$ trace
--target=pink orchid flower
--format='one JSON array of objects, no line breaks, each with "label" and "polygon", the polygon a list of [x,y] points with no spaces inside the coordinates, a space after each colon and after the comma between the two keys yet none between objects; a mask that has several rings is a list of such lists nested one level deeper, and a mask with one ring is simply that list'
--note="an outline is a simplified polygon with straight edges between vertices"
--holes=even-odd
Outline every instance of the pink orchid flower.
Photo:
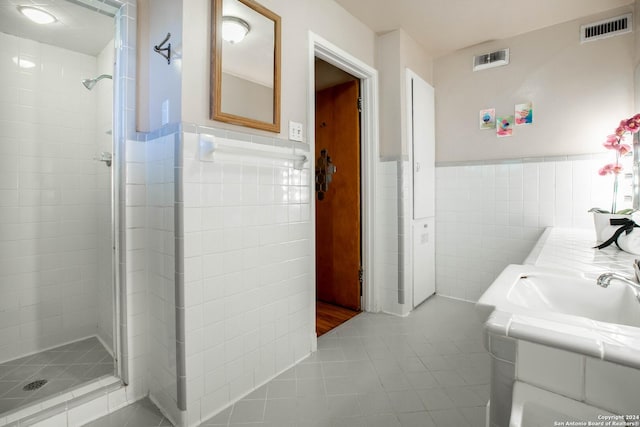
[{"label": "pink orchid flower", "polygon": [[615,174],[615,175],[619,174],[622,170],[622,166],[615,164],[611,163],[604,166],[598,171],[599,175],[604,176],[608,174]]},{"label": "pink orchid flower", "polygon": [[623,126],[624,130],[629,132],[633,134],[638,132],[640,129],[640,127],[633,117],[625,121]]},{"label": "pink orchid flower", "polygon": [[623,156],[628,153],[631,152],[632,148],[629,144],[618,144],[618,145],[616,148],[620,155],[621,156]]},{"label": "pink orchid flower", "polygon": [[605,176],[610,174],[614,174],[613,199],[611,209],[612,214],[616,212],[616,208],[618,181],[618,175],[622,172],[623,168],[620,164],[620,157],[627,155],[632,149],[631,145],[623,143],[625,135],[628,133],[633,135],[640,131],[640,112],[629,118],[620,121],[619,125],[615,130],[613,134],[607,136],[606,140],[603,144],[604,148],[616,151],[615,159],[615,163],[610,163],[605,165],[597,171],[600,176]]},{"label": "pink orchid flower", "polygon": [[603,143],[603,146],[608,149],[616,149],[619,144],[619,137],[616,135],[609,135],[605,143]]}]

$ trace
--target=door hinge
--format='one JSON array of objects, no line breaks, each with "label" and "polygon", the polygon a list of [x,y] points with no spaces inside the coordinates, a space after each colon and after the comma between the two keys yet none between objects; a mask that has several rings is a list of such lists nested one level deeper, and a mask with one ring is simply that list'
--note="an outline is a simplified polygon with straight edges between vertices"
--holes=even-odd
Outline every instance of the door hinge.
[{"label": "door hinge", "polygon": [[357,103],[357,107],[359,112],[362,112],[362,97],[358,97]]},{"label": "door hinge", "polygon": [[363,294],[363,290],[364,274],[362,267],[360,267],[358,273],[360,289],[360,296],[364,295]]}]

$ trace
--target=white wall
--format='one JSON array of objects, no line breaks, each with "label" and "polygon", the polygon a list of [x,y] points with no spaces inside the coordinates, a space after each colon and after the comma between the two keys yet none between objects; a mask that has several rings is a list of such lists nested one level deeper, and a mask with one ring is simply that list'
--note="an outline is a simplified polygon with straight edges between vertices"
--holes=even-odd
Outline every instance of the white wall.
[{"label": "white wall", "polygon": [[[95,96],[82,86],[81,79],[97,73],[96,58],[0,33],[0,52],[2,66],[0,83],[3,95],[0,102],[0,362],[97,333],[98,227],[97,190],[95,152]],[[34,68],[21,69],[12,61],[13,57],[21,57],[36,63]]]},{"label": "white wall", "polygon": [[[213,163],[198,160],[198,133],[185,132],[183,136],[185,281],[187,380],[187,409],[190,425],[197,425],[218,411],[251,391],[309,354],[313,330],[311,298],[313,280],[310,268],[311,239],[309,164],[301,171],[278,160],[225,157],[216,153]],[[210,134],[212,129],[198,130]]]},{"label": "white wall", "polygon": [[433,84],[433,60],[428,57],[420,45],[403,30],[399,29],[377,36],[376,66],[379,71],[380,109],[380,155],[382,159],[400,160],[408,158],[408,140],[406,134],[406,122],[407,118],[406,105],[406,69],[409,68],[430,84]]},{"label": "white wall", "polygon": [[402,120],[402,94],[404,87],[402,83],[402,72],[400,68],[400,31],[394,31],[377,37],[376,43],[377,47],[376,65],[379,72],[379,90],[380,104],[379,108],[380,120],[380,158],[387,160],[400,160],[403,154],[402,147],[403,127]]},{"label": "white wall", "polygon": [[[136,90],[138,99],[137,110],[137,131],[146,132],[158,129],[166,123],[162,123],[162,114],[163,102],[167,101],[169,108],[168,123],[179,123],[181,116],[182,105],[181,94],[182,55],[182,41],[183,34],[182,21],[183,2],[187,6],[191,6],[192,0],[186,2],[171,0],[138,0],[137,57],[137,66],[139,70]],[[167,43],[171,43],[171,61],[170,65],[160,54],[153,51],[153,47],[160,44],[168,33],[172,35]],[[208,34],[200,34],[198,36],[207,40]]]},{"label": "white wall", "polygon": [[[629,10],[623,9],[550,27],[508,39],[481,44],[437,59],[434,66],[436,102],[437,161],[462,161],[592,153],[603,151],[601,144],[623,117],[633,114],[634,78],[634,35],[630,34],[583,44],[579,43],[579,28],[581,24],[617,15]],[[494,131],[479,130],[478,119],[479,109],[496,108],[496,114],[513,114],[514,104],[530,101],[534,104],[534,126],[516,127],[512,138],[497,138]],[[511,60],[509,66],[474,72],[471,67],[473,55],[485,53],[502,48],[510,48]]]}]

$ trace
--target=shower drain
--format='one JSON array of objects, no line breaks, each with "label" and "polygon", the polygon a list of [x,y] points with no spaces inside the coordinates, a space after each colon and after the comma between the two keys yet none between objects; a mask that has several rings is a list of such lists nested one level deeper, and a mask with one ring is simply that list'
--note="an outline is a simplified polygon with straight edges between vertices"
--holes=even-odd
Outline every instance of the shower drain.
[{"label": "shower drain", "polygon": [[31,391],[40,389],[43,386],[49,381],[45,379],[40,379],[26,384],[23,388],[24,391]]}]

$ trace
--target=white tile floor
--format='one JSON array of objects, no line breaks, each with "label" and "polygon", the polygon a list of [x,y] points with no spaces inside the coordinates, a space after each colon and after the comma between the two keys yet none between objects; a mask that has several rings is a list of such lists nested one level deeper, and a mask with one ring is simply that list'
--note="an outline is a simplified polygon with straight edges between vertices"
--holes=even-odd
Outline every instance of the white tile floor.
[{"label": "white tile floor", "polygon": [[435,296],[430,299],[405,319],[383,314],[362,313],[318,339],[318,352],[226,410],[201,425],[204,426],[276,426],[280,427],[299,426],[356,427],[360,426],[483,427],[485,422],[485,409],[489,392],[489,357],[482,344],[482,330],[472,304]]},{"label": "white tile floor", "polygon": [[[405,319],[383,314],[362,313],[319,339],[317,352],[223,412],[205,422],[201,426],[342,427],[434,427],[485,427],[485,407],[489,393],[489,357],[482,345],[482,330],[472,304],[436,296],[431,298]],[[131,416],[124,417],[115,413],[93,425],[116,425],[108,422],[109,417],[118,417],[120,425],[141,427],[163,425],[159,419],[153,418],[153,425],[135,419],[135,411],[130,411]]]}]

